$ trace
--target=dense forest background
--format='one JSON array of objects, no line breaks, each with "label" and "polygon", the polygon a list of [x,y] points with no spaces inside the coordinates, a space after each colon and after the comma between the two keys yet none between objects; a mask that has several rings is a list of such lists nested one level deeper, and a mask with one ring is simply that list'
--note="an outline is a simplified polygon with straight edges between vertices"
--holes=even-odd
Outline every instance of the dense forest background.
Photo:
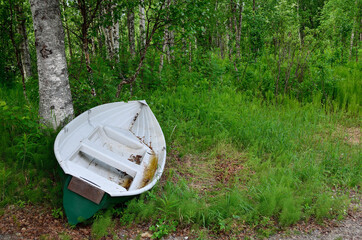
[{"label": "dense forest background", "polygon": [[[113,100],[115,96],[125,99],[130,95],[136,95],[140,91],[151,91],[157,88],[170,88],[183,85],[201,88],[232,84],[240,91],[244,91],[251,96],[261,97],[265,99],[276,98],[281,95],[295,98],[302,102],[310,102],[314,96],[320,95],[323,104],[330,105],[335,99],[334,108],[355,108],[358,101],[353,92],[359,89],[352,84],[349,90],[340,86],[346,83],[334,73],[338,67],[358,62],[361,46],[362,4],[359,0],[340,1],[216,1],[87,1],[61,1],[61,14],[65,36],[65,43],[74,103],[78,113],[96,104]],[[36,87],[37,81],[35,42],[30,8],[28,1],[1,1],[1,45],[2,59],[0,67],[2,85],[9,87],[22,82],[25,94],[29,95],[30,101],[36,101],[37,95]],[[228,73],[232,79],[223,79],[223,73]],[[98,96],[92,99],[92,88]]]},{"label": "dense forest background", "polygon": [[[210,230],[236,233],[234,221],[263,230],[262,235],[268,235],[276,229],[272,226],[288,226],[302,220],[343,216],[349,204],[348,190],[359,189],[362,171],[359,153],[362,64],[362,0],[356,0],[151,0],[128,1],[112,0],[60,0],[60,11],[64,33],[65,49],[75,116],[98,104],[136,99],[146,99],[158,119],[165,134],[169,154],[167,180],[149,194],[131,202],[121,215],[126,223],[148,219],[164,222],[167,226],[197,224]],[[56,132],[40,127],[38,112],[39,104],[37,61],[34,30],[29,2],[24,0],[0,0],[0,134],[0,184],[1,188],[0,205],[47,202],[56,210],[61,206],[54,195],[59,196],[60,186],[52,146]],[[216,176],[210,180],[206,169],[214,169]],[[164,210],[152,215],[151,207]],[[216,187],[207,190],[199,185],[210,185]],[[356,132],[358,140],[350,142]]]}]

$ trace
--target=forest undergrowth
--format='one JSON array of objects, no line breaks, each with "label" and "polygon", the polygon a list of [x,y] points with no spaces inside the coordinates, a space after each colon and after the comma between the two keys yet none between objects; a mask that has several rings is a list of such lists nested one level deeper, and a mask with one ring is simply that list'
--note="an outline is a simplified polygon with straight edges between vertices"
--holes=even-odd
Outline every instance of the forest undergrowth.
[{"label": "forest undergrowth", "polygon": [[[86,83],[74,62],[70,67],[71,84],[75,109],[78,114],[96,105],[112,101],[142,99],[147,101],[161,125],[166,139],[168,156],[165,171],[159,183],[150,191],[91,220],[94,224],[93,234],[100,238],[107,235],[107,227],[115,221],[127,226],[149,221],[154,238],[159,238],[179,228],[191,227],[201,232],[236,236],[246,229],[253,229],[261,236],[265,237],[301,221],[315,221],[321,223],[326,219],[344,219],[350,203],[349,192],[354,191],[360,194],[361,175],[360,140],[360,102],[362,70],[361,63],[346,63],[331,67],[326,64],[310,69],[304,82],[294,81],[291,90],[276,95],[271,72],[267,69],[268,57],[259,62],[240,66],[244,73],[236,72],[231,61],[209,54],[196,60],[192,71],[180,64],[166,65],[162,74],[154,74],[146,64],[142,74],[143,78],[134,84],[132,91],[126,87],[122,90],[121,99],[115,99],[115,79],[111,71],[107,71],[107,63],[100,59],[94,63],[96,87],[103,86],[97,97],[89,98]],[[30,103],[25,102],[20,84],[0,88],[0,157],[0,183],[1,189],[0,208],[11,205],[41,204],[52,208],[57,217],[63,216],[60,171],[53,153],[53,143],[57,132],[42,127],[38,124],[36,79],[32,77],[27,84]]]}]

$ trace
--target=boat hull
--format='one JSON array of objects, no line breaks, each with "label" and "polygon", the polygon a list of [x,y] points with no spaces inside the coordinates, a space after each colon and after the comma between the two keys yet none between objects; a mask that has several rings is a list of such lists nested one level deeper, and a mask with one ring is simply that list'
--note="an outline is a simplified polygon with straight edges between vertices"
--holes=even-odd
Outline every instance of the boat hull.
[{"label": "boat hull", "polygon": [[68,224],[75,225],[88,219],[92,217],[97,212],[102,209],[106,209],[115,205],[126,202],[139,195],[119,197],[111,197],[109,194],[105,193],[102,198],[99,204],[95,203],[92,201],[68,189],[68,186],[73,176],[66,175],[65,181],[63,185],[63,204],[64,210],[68,220]]},{"label": "boat hull", "polygon": [[90,218],[98,211],[115,204],[124,202],[149,190],[154,186],[161,176],[165,165],[166,157],[166,144],[162,130],[156,118],[145,101],[131,101],[129,102],[118,102],[101,105],[84,112],[69,123],[60,131],[55,141],[54,148],[55,155],[65,175],[63,190],[63,205],[69,223],[73,225]]}]

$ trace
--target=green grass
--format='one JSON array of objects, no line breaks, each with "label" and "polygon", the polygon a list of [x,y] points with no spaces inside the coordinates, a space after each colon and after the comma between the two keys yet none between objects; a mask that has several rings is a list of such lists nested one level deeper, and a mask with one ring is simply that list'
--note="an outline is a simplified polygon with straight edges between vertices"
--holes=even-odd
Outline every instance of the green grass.
[{"label": "green grass", "polygon": [[[134,87],[134,95],[122,94],[122,100],[137,99],[146,99],[162,127],[167,142],[168,160],[162,181],[150,191],[127,203],[127,207],[117,211],[120,223],[124,225],[146,221],[152,225],[156,237],[173,230],[173,226],[184,227],[189,226],[218,233],[238,234],[245,226],[258,232],[263,236],[268,236],[276,230],[303,221],[315,220],[321,222],[327,218],[343,218],[349,203],[349,190],[356,190],[358,195],[361,182],[360,133],[360,86],[361,72],[356,65],[339,66],[324,72],[323,80],[328,79],[329,88],[327,97],[319,90],[308,97],[308,101],[300,101],[292,95],[274,97],[272,91],[259,93],[254,89],[255,82],[248,87],[245,82],[236,82],[229,61],[212,58],[195,66],[195,72],[181,71],[172,66],[165,66],[165,72],[156,79],[164,84],[160,86],[146,81],[144,86],[138,83]],[[1,189],[0,206],[25,202],[38,203],[50,202],[54,210],[60,208],[61,188],[57,174],[57,165],[52,149],[56,132],[39,128],[35,104],[28,106],[25,102],[20,88],[12,89],[0,87],[0,185]],[[76,95],[76,111],[80,112],[96,104],[113,100],[113,93],[91,100],[83,100],[88,95]],[[111,217],[108,213],[94,221],[93,234],[96,239],[109,233],[109,226],[114,226]],[[251,66],[249,77],[257,81],[257,66]],[[161,222],[165,223],[164,229],[156,226]],[[110,85],[112,76],[104,79]],[[82,91],[81,87],[72,92]],[[270,71],[263,76],[270,76]],[[124,93],[129,90],[125,86]]]},{"label": "green grass", "polygon": [[1,189],[0,202],[0,206],[3,206],[20,201],[36,203],[39,202],[47,202],[53,205],[59,205],[59,197],[61,193],[61,186],[54,180],[58,179],[57,164],[53,151],[53,143],[57,132],[40,127],[38,123],[37,113],[37,109],[26,104],[20,88],[16,88],[8,90],[0,89],[0,151],[0,185]]},{"label": "green grass", "polygon": [[[168,142],[169,151],[174,151],[169,146],[176,146],[182,161],[186,159],[185,154],[206,155],[206,161],[213,161],[213,152],[219,145],[230,144],[235,151],[246,154],[248,159],[240,161],[252,174],[235,176],[244,180],[238,184],[237,180],[232,188],[222,188],[209,194],[190,187],[192,180],[187,181],[174,177],[159,189],[154,190],[138,200],[131,201],[125,211],[124,218],[140,220],[155,219],[164,217],[178,221],[182,224],[196,224],[216,230],[224,230],[234,221],[258,226],[263,218],[272,218],[281,226],[288,226],[302,220],[307,220],[311,218],[321,219],[343,215],[348,203],[346,196],[348,189],[359,186],[361,177],[361,162],[358,145],[352,145],[342,139],[335,137],[336,126],[343,124],[336,115],[327,114],[321,106],[314,103],[301,104],[294,100],[286,98],[281,104],[270,103],[248,97],[229,88],[218,89],[198,92],[181,87],[159,99],[157,95],[149,102],[160,122]],[[167,164],[169,169],[177,168],[177,162],[172,162]],[[178,169],[177,173],[182,177],[183,171]],[[153,209],[158,209],[156,216]],[[334,188],[338,189],[338,193],[334,192]],[[209,172],[212,176],[213,168]]]}]

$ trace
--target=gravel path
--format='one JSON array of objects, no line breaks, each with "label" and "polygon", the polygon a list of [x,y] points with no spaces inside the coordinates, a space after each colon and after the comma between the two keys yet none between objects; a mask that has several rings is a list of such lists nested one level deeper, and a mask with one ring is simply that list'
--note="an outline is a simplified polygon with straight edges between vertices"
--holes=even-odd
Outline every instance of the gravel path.
[{"label": "gravel path", "polygon": [[295,234],[290,234],[288,235],[284,233],[275,235],[268,240],[277,240],[281,239],[286,240],[312,240],[316,239],[331,240],[362,240],[362,213],[360,205],[358,211],[353,213],[353,215],[349,215],[345,220],[339,222],[335,221],[332,222],[333,225],[325,228],[316,229],[312,230],[307,233]]}]

